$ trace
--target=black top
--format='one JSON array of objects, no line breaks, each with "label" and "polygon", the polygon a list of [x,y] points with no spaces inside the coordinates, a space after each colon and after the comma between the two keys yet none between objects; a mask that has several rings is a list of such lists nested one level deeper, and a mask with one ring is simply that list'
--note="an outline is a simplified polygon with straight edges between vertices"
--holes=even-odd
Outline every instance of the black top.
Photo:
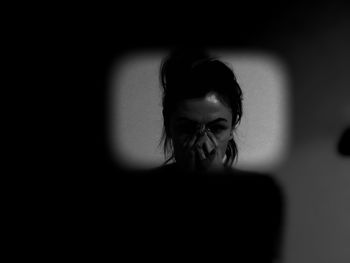
[{"label": "black top", "polygon": [[128,210],[126,224],[129,230],[128,235],[136,236],[146,254],[155,249],[156,254],[165,252],[165,260],[176,258],[181,260],[188,259],[206,259],[210,257],[217,262],[221,257],[242,262],[270,262],[277,256],[281,239],[281,229],[283,218],[283,200],[280,188],[276,182],[267,174],[229,169],[222,173],[209,175],[197,174],[186,174],[179,170],[176,164],[170,164],[136,176],[129,183],[124,185],[124,190],[128,197],[126,208]]}]

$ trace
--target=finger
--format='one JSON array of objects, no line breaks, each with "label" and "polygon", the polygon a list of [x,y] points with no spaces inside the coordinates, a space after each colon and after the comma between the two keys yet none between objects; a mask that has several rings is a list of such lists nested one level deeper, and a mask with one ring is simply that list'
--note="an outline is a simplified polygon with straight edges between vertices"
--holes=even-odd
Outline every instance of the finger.
[{"label": "finger", "polygon": [[201,145],[205,142],[206,138],[205,136],[197,136],[199,137],[197,141],[196,140],[196,145]]},{"label": "finger", "polygon": [[188,158],[187,162],[189,164],[187,165],[189,170],[191,171],[195,170],[195,152],[193,150],[189,150],[191,151],[188,151]]},{"label": "finger", "polygon": [[192,138],[188,138],[184,145],[183,154],[183,160],[184,168],[189,171],[191,171],[195,169],[195,152],[191,149],[188,148],[188,146]]},{"label": "finger", "polygon": [[202,147],[204,152],[208,157],[215,148],[214,144],[210,141],[212,140],[207,139],[204,143]]},{"label": "finger", "polygon": [[211,147],[209,148],[209,152],[211,156],[214,154],[215,154],[219,151],[217,151],[218,147],[218,143],[214,135],[210,132],[206,133],[208,134],[208,138],[209,138],[211,143]]},{"label": "finger", "polygon": [[203,136],[196,135],[196,138],[193,143],[193,147],[196,148],[197,146],[201,146],[203,142]]},{"label": "finger", "polygon": [[205,160],[207,158],[202,148],[203,147],[197,146],[196,149],[196,151],[200,160]]},{"label": "finger", "polygon": [[186,149],[189,149],[193,147],[197,138],[197,136],[195,135],[191,136],[193,137],[188,137],[190,138],[186,141],[185,146]]},{"label": "finger", "polygon": [[218,147],[218,143],[217,140],[214,135],[210,132],[207,133],[209,138],[213,143],[216,149]]},{"label": "finger", "polygon": [[215,156],[213,157],[219,160],[222,161],[223,157],[224,154],[219,150],[218,146],[218,142],[215,136],[210,132],[209,131],[208,136],[213,143],[214,143],[215,147],[210,154],[210,156]]}]

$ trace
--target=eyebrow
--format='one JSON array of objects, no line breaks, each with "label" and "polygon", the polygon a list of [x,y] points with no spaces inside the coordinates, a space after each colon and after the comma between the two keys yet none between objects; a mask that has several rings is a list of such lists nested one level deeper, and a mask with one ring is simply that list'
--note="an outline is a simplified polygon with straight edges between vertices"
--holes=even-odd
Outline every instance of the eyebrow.
[{"label": "eyebrow", "polygon": [[[195,121],[185,117],[180,117],[175,120],[177,121],[186,121],[196,123],[199,123]],[[223,118],[218,118],[214,120],[209,122],[208,124],[212,124],[223,121],[226,122],[228,122],[227,119]]]}]

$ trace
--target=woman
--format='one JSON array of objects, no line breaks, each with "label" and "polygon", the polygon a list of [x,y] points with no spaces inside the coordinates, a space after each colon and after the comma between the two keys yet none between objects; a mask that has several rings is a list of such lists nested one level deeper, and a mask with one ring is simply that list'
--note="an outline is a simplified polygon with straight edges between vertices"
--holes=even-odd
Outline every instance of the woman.
[{"label": "woman", "polygon": [[224,63],[207,55],[204,51],[186,50],[179,50],[171,53],[164,61],[161,66],[160,77],[163,90],[163,113],[164,125],[162,139],[164,146],[164,153],[168,158],[165,164],[173,160],[174,163],[163,168],[187,171],[221,171],[231,167],[238,155],[237,146],[234,140],[234,132],[242,117],[242,91],[232,70]]},{"label": "woman", "polygon": [[[242,92],[233,72],[227,65],[201,51],[187,50],[179,50],[171,53],[162,63],[160,75],[163,92],[163,109],[164,125],[163,134],[164,152],[168,157],[164,165],[152,176],[142,176],[127,191],[128,196],[133,196],[136,201],[129,206],[135,211],[142,211],[133,217],[147,219],[146,227],[137,228],[136,233],[146,238],[141,244],[150,244],[148,237],[153,236],[160,241],[150,246],[166,252],[167,255],[179,255],[181,259],[190,254],[196,259],[200,256],[207,260],[211,256],[217,261],[219,255],[237,262],[270,262],[277,257],[282,208],[282,197],[278,187],[271,178],[254,172],[244,172],[231,168],[238,154],[237,147],[234,138],[234,132],[242,117]],[[188,172],[197,172],[201,175],[207,172],[216,176],[184,176]],[[131,228],[138,227],[136,223]]]}]

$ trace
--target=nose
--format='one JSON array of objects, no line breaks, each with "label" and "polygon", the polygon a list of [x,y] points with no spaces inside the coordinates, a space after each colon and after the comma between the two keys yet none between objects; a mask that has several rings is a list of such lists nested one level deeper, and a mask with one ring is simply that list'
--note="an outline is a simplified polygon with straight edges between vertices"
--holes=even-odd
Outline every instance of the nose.
[{"label": "nose", "polygon": [[208,136],[209,129],[205,128],[205,126],[203,125],[201,125],[198,130],[197,137],[198,135],[198,140],[196,144],[197,146],[202,148],[206,153],[207,154],[209,154],[215,147],[211,141]]}]

